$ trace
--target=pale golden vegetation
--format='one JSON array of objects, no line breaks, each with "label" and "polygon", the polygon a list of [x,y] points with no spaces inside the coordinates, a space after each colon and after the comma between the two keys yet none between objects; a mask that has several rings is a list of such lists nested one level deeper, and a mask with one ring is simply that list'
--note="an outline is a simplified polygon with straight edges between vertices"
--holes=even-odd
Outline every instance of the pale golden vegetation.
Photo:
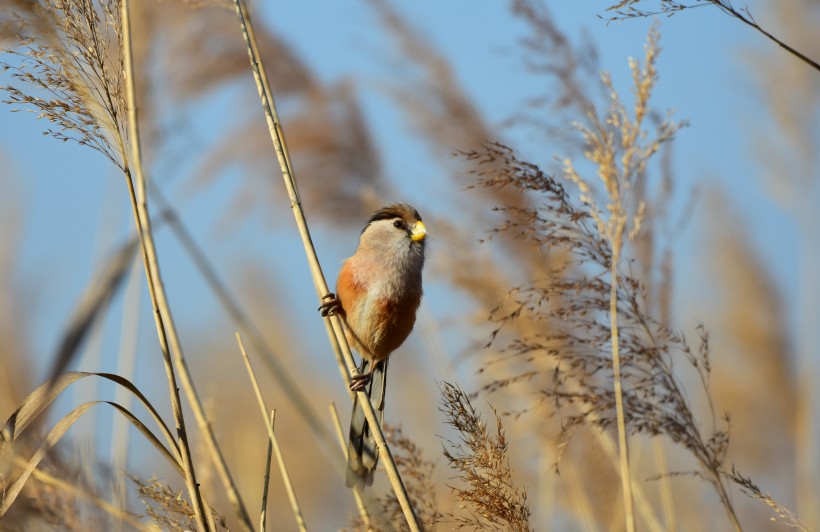
[{"label": "pale golden vegetation", "polygon": [[[387,474],[354,502],[339,473],[344,462],[324,408],[329,400],[349,399],[344,381],[351,362],[336,320],[325,323],[332,348],[320,348],[300,331],[318,316],[301,316],[289,290],[295,272],[243,264],[230,283],[220,277],[210,246],[200,246],[183,221],[182,205],[238,167],[244,183],[220,205],[231,226],[260,211],[288,229],[293,211],[319,298],[327,289],[307,228],[328,225],[335,240],[355,231],[369,210],[402,191],[384,172],[375,132],[365,116],[358,79],[321,80],[281,36],[260,24],[250,27],[243,1],[236,2],[241,24],[228,4],[106,0],[0,1],[0,40],[11,45],[4,101],[50,122],[49,135],[98,150],[123,173],[137,236],[119,247],[90,285],[68,322],[51,368],[53,378],[39,387],[27,382],[25,328],[10,302],[22,297],[14,283],[15,211],[4,209],[0,253],[0,285],[9,296],[0,301],[0,412],[7,420],[0,439],[0,528],[15,530],[60,522],[65,529],[125,527],[168,530],[283,529],[429,530],[658,529],[706,527],[762,529],[769,516],[802,530],[811,529],[781,498],[794,473],[771,471],[792,459],[784,447],[799,446],[789,347],[776,291],[750,249],[730,235],[720,242],[725,308],[691,332],[675,321],[672,240],[680,229],[671,210],[672,199],[688,192],[676,182],[670,146],[682,123],[654,110],[660,34],[653,28],[641,59],[627,62],[631,81],[616,88],[590,41],[572,42],[539,1],[514,0],[510,9],[527,33],[519,48],[525,67],[546,89],[500,127],[482,114],[446,56],[387,0],[366,3],[404,65],[387,92],[439,169],[451,209],[423,213],[438,240],[429,277],[469,302],[439,329],[466,337],[464,352],[438,354],[456,361],[456,375],[435,375],[437,392],[419,362],[399,380],[406,394],[380,449]],[[135,255],[142,257],[159,341],[139,356],[164,360],[168,397],[156,399],[153,384],[87,367],[88,372],[67,372],[92,327],[108,313]],[[110,408],[137,429],[139,444],[156,449],[153,462],[107,472],[108,463],[75,465],[56,445],[77,419],[96,406]],[[158,266],[164,249],[154,246],[153,232],[170,230],[228,318],[210,328],[177,331]],[[232,84],[244,91],[228,107],[238,118],[222,129],[213,145],[191,145],[182,151],[192,170],[182,194],[165,196],[155,162],[172,144],[183,114]],[[137,408],[100,397],[51,422],[45,414],[76,382],[105,379],[142,405]],[[537,132],[544,154],[562,153],[557,163],[526,157],[504,138],[511,131]],[[249,387],[232,334],[236,328],[247,345],[246,363],[255,390]],[[108,491],[127,473],[131,495],[109,500]],[[267,138],[250,83],[255,77],[273,143]],[[777,480],[775,497],[738,470]],[[757,417],[730,424],[727,412],[752,405]],[[644,16],[636,0],[617,4],[622,16]],[[781,426],[783,442],[759,439],[761,429]],[[781,106],[776,110],[785,128],[798,120]],[[797,133],[795,146],[811,164],[815,161]],[[343,378],[316,370],[333,366],[332,349]],[[751,367],[747,373],[730,371],[739,356]],[[741,309],[731,300],[736,293],[752,294]],[[199,430],[185,429],[192,412]],[[727,2],[710,2],[733,15]],[[644,458],[652,444],[657,462]],[[189,311],[181,300],[174,312]]]}]

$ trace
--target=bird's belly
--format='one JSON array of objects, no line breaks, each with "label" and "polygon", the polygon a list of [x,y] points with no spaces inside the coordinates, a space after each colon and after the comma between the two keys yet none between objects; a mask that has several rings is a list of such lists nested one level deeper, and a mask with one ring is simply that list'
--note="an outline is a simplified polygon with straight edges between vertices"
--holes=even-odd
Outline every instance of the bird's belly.
[{"label": "bird's belly", "polygon": [[415,314],[420,301],[420,297],[409,297],[400,299],[374,298],[366,300],[353,312],[348,314],[348,325],[355,337],[352,343],[361,345],[367,352],[361,350],[363,355],[378,361],[386,359],[389,354],[400,346],[409,335],[415,322]]}]

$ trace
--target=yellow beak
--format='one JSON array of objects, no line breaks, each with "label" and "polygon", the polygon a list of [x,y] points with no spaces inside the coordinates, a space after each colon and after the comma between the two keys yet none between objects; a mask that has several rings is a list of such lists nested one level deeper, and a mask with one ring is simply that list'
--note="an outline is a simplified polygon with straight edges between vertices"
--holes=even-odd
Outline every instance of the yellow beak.
[{"label": "yellow beak", "polygon": [[419,241],[425,238],[427,233],[425,225],[420,221],[416,221],[411,228],[411,241]]}]

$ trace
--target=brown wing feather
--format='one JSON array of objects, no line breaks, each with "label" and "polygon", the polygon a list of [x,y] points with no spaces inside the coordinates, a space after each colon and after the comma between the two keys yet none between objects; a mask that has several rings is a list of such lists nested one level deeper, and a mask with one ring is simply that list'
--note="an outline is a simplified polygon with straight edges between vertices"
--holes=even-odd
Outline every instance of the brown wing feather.
[{"label": "brown wing feather", "polygon": [[361,283],[357,282],[350,267],[350,260],[344,262],[338,276],[336,290],[337,297],[341,304],[342,308],[342,320],[345,325],[345,332],[351,347],[367,358],[373,358],[372,351],[359,338],[354,331],[359,331],[359,324],[348,322],[348,319],[353,320],[357,319],[357,313],[353,312],[353,302],[360,301],[366,296],[366,289]]}]

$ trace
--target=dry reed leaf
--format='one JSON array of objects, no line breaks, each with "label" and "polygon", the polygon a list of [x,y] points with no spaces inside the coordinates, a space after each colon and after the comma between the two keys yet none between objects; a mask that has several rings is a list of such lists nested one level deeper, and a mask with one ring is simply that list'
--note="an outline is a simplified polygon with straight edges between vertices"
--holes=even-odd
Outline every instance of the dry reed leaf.
[{"label": "dry reed leaf", "polygon": [[0,501],[0,518],[6,513],[14,502],[22,489],[35,469],[71,426],[91,408],[99,404],[109,404],[126,417],[141,433],[146,440],[157,448],[166,460],[177,469],[180,475],[184,476],[182,465],[148,428],[144,425],[129,411],[116,403],[108,401],[91,401],[78,406],[57,422],[45,437],[43,442],[28,462],[25,468],[14,480],[4,484],[3,497]]},{"label": "dry reed leaf", "polygon": [[[60,375],[55,379],[42,384],[26,397],[9,417],[0,431],[0,444],[9,445],[20,438],[22,434],[51,404],[68,386],[84,378],[95,376],[108,380],[124,388],[140,401],[148,411],[159,427],[172,453],[167,450],[155,437],[155,446],[167,457],[171,457],[170,462],[175,463],[179,462],[179,450],[175,438],[154,407],[136,386],[126,379],[117,375],[105,373],[77,372],[68,372]],[[117,408],[116,404],[108,403]],[[122,413],[128,416],[128,411]]]},{"label": "dry reed leaf", "polygon": [[[18,499],[12,507],[2,518],[2,529],[11,532],[27,532],[33,530],[49,530],[84,531],[90,529],[109,529],[114,523],[133,522],[133,518],[126,516],[123,521],[123,513],[112,507],[102,499],[103,488],[89,482],[83,469],[87,466],[79,464],[59,448],[52,450],[33,472],[32,478],[27,482]],[[17,465],[25,465],[25,461],[19,456],[33,449],[26,448],[15,448],[16,453],[5,453]],[[96,471],[101,484],[106,482],[107,478],[104,472]],[[134,526],[138,530],[145,530],[146,527]]]},{"label": "dry reed leaf", "polygon": [[96,376],[109,380],[121,386],[136,397],[149,412],[160,429],[168,448],[132,413],[118,404],[110,401],[93,401],[82,404],[74,409],[55,424],[20,472],[12,477],[4,475],[0,503],[0,516],[6,515],[38,466],[48,455],[55,444],[61,440],[67,430],[91,408],[99,404],[107,404],[113,407],[138,429],[144,438],[156,448],[169,464],[184,476],[180,460],[179,450],[175,438],[155,409],[143,394],[129,381],[116,375],[101,373],[72,372],[63,374],[37,388],[23,401],[5,423],[0,434],[0,449],[9,449],[25,435],[29,427],[69,385],[87,377]]}]

